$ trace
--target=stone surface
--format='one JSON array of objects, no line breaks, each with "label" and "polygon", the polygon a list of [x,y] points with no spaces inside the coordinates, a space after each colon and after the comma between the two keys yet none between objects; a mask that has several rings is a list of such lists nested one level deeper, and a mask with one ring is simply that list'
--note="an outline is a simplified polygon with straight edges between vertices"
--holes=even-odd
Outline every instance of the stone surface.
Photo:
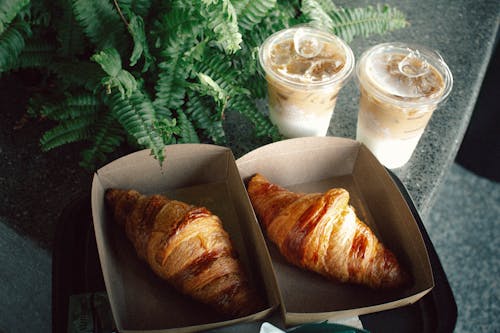
[{"label": "stone surface", "polygon": [[0,273],[0,332],[51,332],[51,257],[49,252],[41,249],[32,241],[21,236],[2,222],[4,222],[0,217],[0,262],[2,266]]}]

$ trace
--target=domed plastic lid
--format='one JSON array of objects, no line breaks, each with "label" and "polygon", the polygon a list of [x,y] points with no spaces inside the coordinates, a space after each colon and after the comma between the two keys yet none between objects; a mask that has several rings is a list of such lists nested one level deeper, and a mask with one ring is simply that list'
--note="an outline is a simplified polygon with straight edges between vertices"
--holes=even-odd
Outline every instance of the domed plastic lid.
[{"label": "domed plastic lid", "polygon": [[380,98],[395,103],[435,104],[445,99],[451,91],[453,81],[451,72],[439,53],[421,46],[399,43],[386,43],[374,46],[363,54],[357,67],[358,80],[363,87]]},{"label": "domed plastic lid", "polygon": [[298,26],[277,32],[266,39],[260,48],[259,56],[261,64],[266,73],[275,79],[287,84],[313,87],[333,84],[344,80],[351,74],[354,67],[354,56],[352,51],[346,43],[336,36],[309,26]]}]

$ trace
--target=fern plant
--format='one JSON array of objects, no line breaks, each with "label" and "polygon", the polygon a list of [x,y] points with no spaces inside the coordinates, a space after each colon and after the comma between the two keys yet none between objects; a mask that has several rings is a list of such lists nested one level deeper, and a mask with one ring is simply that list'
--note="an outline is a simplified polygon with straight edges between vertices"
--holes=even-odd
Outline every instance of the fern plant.
[{"label": "fern plant", "polygon": [[161,1],[157,0],[0,0],[0,75],[33,67],[45,74],[51,85],[51,93],[33,95],[29,104],[29,114],[53,122],[54,126],[42,136],[40,143],[43,151],[79,141],[87,142],[87,146],[82,152],[81,166],[91,171],[107,161],[108,156],[124,144],[149,148],[160,163],[165,159],[163,147],[167,144],[189,142],[210,142],[227,145],[224,123],[228,113],[237,112],[253,124],[255,137],[269,142],[281,139],[278,131],[255,103],[266,95],[266,85],[257,61],[258,47],[271,33],[296,24],[307,22],[338,35],[348,42],[357,36],[366,37],[405,27],[407,23],[404,14],[394,8],[379,5],[362,8],[342,8],[327,0],[196,0],[188,2],[180,0]]}]

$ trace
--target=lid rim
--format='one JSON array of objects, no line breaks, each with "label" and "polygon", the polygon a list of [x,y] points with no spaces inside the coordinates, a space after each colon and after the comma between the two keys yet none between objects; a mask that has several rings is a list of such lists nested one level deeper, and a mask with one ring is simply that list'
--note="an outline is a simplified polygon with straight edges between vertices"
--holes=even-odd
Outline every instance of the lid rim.
[{"label": "lid rim", "polygon": [[[356,75],[358,84],[364,87],[370,89],[370,93],[374,93],[379,99],[401,106],[412,106],[435,105],[442,102],[448,97],[451,92],[453,84],[453,77],[451,71],[439,52],[418,44],[411,43],[391,42],[376,45],[363,52],[359,61],[356,65]],[[441,94],[434,97],[424,96],[418,96],[412,97],[393,94],[388,91],[377,86],[373,79],[368,78],[361,82],[360,77],[361,68],[366,62],[369,57],[374,55],[376,51],[383,52],[385,48],[389,48],[399,52],[416,50],[420,53],[424,53],[424,60],[428,61],[437,71],[442,76],[444,83],[444,87]]]},{"label": "lid rim", "polygon": [[[349,79],[353,72],[355,67],[355,59],[352,50],[347,43],[337,36],[316,28],[309,26],[300,25],[278,31],[266,38],[266,39],[259,48],[259,61],[262,68],[266,74],[281,83],[294,87],[305,89],[310,89],[327,88],[332,85],[338,84]],[[332,79],[326,81],[314,82],[302,82],[293,80],[280,75],[274,71],[266,68],[267,63],[264,51],[268,45],[273,42],[282,35],[290,34],[299,29],[307,29],[320,34],[327,39],[338,44],[343,49],[346,60],[342,69],[334,75]]]}]

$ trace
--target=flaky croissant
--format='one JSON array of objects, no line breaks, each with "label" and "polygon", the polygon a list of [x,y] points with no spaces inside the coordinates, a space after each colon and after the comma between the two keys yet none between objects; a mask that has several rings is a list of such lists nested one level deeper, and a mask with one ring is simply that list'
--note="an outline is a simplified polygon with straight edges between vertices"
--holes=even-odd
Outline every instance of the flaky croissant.
[{"label": "flaky croissant", "polygon": [[397,287],[406,283],[407,275],[402,269],[393,253],[384,247],[367,225],[358,219],[353,209],[349,204],[349,194],[345,189],[337,188],[332,189],[323,194],[319,193],[304,194],[291,192],[275,184],[270,183],[263,175],[257,174],[248,181],[247,189],[256,214],[267,235],[277,246],[281,254],[292,264],[321,274],[332,280],[366,285],[373,288]]},{"label": "flaky croissant", "polygon": [[139,257],[146,261],[155,273],[166,280],[181,292],[199,301],[209,305],[222,314],[234,317],[246,315],[257,311],[262,305],[261,299],[250,286],[227,233],[224,229],[219,218],[204,207],[197,207],[159,195],[145,196],[134,190],[107,189],[105,199],[115,221],[124,227],[128,238],[133,244]]}]

